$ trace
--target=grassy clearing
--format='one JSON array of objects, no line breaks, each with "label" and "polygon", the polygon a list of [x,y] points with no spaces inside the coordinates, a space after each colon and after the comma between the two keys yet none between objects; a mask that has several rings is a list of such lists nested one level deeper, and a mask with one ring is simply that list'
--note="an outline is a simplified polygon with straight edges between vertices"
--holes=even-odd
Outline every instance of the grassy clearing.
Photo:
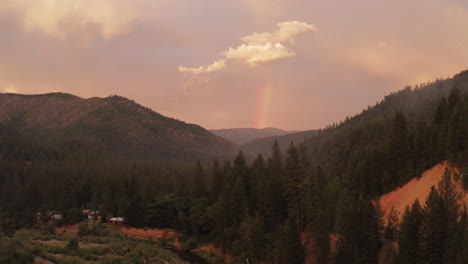
[{"label": "grassy clearing", "polygon": [[184,264],[189,263],[184,261],[171,251],[159,247],[156,242],[152,241],[140,240],[126,237],[114,232],[111,227],[104,226],[100,226],[94,229],[101,229],[105,234],[101,236],[85,235],[81,237],[67,234],[57,234],[51,233],[47,228],[24,229],[18,230],[12,238],[4,236],[0,237],[0,264],[7,263],[48,263],[67,264],[98,263],[105,264],[110,263],[114,264],[125,263],[133,264],[146,263],[163,263]]}]

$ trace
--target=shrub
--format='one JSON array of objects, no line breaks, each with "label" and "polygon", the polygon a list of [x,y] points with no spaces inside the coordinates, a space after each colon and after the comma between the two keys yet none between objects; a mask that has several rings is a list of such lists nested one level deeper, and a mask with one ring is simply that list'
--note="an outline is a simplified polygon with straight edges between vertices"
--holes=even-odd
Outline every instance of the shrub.
[{"label": "shrub", "polygon": [[46,231],[47,229],[48,233],[53,235],[56,234],[56,227],[54,223],[49,223],[46,227]]},{"label": "shrub", "polygon": [[80,249],[80,256],[81,254],[81,253],[85,253],[93,255],[101,256],[111,252],[111,250],[107,247],[101,246],[96,247],[84,248]]},{"label": "shrub", "polygon": [[104,236],[108,235],[108,231],[105,225],[101,224],[96,224],[98,225],[93,225],[89,232],[91,234],[89,235],[98,236]]},{"label": "shrub", "polygon": [[81,250],[79,256],[84,259],[88,261],[96,261],[100,258],[99,257],[88,250]]},{"label": "shrub", "polygon": [[62,254],[66,253],[66,249],[65,249],[62,247],[57,246],[53,246],[49,248],[48,251],[49,252],[53,254]]},{"label": "shrub", "polygon": [[166,238],[164,237],[157,240],[157,242],[158,246],[164,248],[175,248],[174,242],[174,238]]},{"label": "shrub", "polygon": [[68,243],[66,247],[66,249],[70,251],[77,252],[79,249],[79,243],[77,239],[76,238],[72,238]]},{"label": "shrub", "polygon": [[190,239],[188,240],[181,245],[181,250],[184,251],[191,251],[191,250],[196,248],[197,244],[194,239]]},{"label": "shrub", "polygon": [[159,253],[155,248],[148,244],[139,244],[125,257],[127,257],[129,261],[139,263],[143,262],[144,263],[152,263],[157,261]]},{"label": "shrub", "polygon": [[23,247],[19,241],[15,240],[5,237],[0,237],[0,264],[14,264],[19,263],[17,264],[28,263],[33,263],[33,258],[32,254]]},{"label": "shrub", "polygon": [[63,217],[63,221],[68,224],[73,224],[78,223],[86,219],[87,219],[87,215],[83,213],[82,209],[80,208],[74,208],[66,211]]},{"label": "shrub", "polygon": [[77,235],[80,237],[87,236],[89,233],[88,224],[84,222],[80,224],[78,230]]},{"label": "shrub", "polygon": [[85,260],[82,259],[77,257],[71,256],[66,256],[62,258],[61,258],[59,262],[59,263],[64,264],[82,264],[86,263]]},{"label": "shrub", "polygon": [[103,264],[119,264],[123,263],[123,262],[122,258],[114,256],[103,256],[98,263]]}]

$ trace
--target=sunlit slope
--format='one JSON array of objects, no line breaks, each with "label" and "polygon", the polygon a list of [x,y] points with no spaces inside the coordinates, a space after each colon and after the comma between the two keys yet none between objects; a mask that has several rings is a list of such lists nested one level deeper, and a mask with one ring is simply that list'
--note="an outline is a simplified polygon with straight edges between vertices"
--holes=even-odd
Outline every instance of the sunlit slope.
[{"label": "sunlit slope", "polygon": [[461,177],[458,177],[459,173],[457,169],[452,168],[447,161],[438,164],[423,173],[420,178],[415,178],[410,181],[401,187],[380,197],[380,204],[386,216],[388,214],[393,206],[400,214],[400,218],[402,216],[407,206],[411,206],[417,198],[422,205],[426,200],[430,192],[432,186],[436,187],[441,180],[447,168],[452,174],[452,179],[454,182],[460,203],[468,204],[468,193],[463,190],[461,183]]}]

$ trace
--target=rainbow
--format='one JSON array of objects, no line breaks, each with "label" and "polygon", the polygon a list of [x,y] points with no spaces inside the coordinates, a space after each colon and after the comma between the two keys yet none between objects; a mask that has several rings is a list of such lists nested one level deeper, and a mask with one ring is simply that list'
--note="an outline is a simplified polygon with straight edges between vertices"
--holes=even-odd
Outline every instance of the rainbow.
[{"label": "rainbow", "polygon": [[254,127],[257,128],[265,128],[268,120],[267,118],[270,100],[270,87],[266,85],[261,85],[257,90],[257,105],[255,118],[254,123]]}]

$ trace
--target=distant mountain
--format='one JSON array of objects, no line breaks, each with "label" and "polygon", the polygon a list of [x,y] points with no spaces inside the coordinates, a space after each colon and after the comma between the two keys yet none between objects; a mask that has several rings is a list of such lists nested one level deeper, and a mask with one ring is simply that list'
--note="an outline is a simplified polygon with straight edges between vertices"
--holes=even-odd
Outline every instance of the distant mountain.
[{"label": "distant mountain", "polygon": [[227,139],[230,141],[240,145],[250,142],[257,139],[266,137],[275,136],[279,136],[295,132],[297,131],[287,131],[276,128],[270,128],[264,128],[260,129],[252,128],[235,128],[227,129],[209,130],[217,135]]},{"label": "distant mountain", "polygon": [[272,151],[272,147],[275,140],[277,140],[280,148],[284,153],[287,149],[291,143],[298,144],[318,134],[318,130],[310,130],[306,131],[298,132],[277,136],[273,136],[261,138],[252,141],[242,145],[241,150],[252,155],[262,154],[262,156],[267,157],[271,156]]},{"label": "distant mountain", "polygon": [[188,161],[198,159],[208,159],[214,157],[229,157],[238,151],[238,147],[229,141],[214,134],[195,124],[188,124],[178,120],[164,116],[123,97],[115,96],[104,98],[96,98],[84,99],[73,95],[61,93],[36,95],[0,94],[0,126],[8,127],[10,131],[17,131],[23,136],[29,137],[39,142],[68,151],[91,150],[128,158],[150,158]]}]

